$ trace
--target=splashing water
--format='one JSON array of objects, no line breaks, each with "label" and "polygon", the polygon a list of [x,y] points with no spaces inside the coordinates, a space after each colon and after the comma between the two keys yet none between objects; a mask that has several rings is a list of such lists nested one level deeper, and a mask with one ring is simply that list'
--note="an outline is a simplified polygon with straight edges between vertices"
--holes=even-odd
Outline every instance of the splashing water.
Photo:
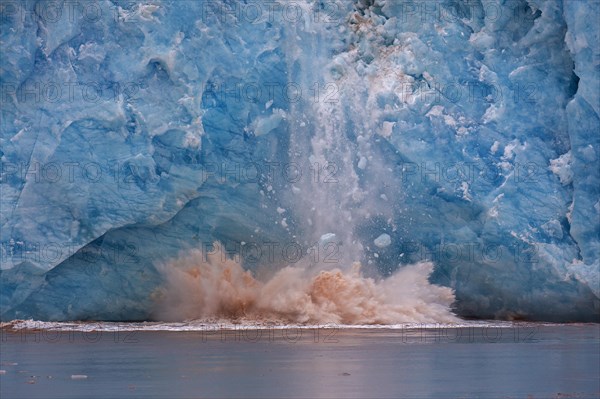
[{"label": "splashing water", "polygon": [[223,259],[217,254],[206,254],[194,249],[189,255],[159,267],[165,276],[166,284],[152,295],[156,305],[155,319],[170,321],[189,319],[226,319],[286,323],[392,324],[410,322],[430,323],[435,322],[454,322],[458,320],[449,310],[454,298],[452,289],[430,284],[427,279],[433,268],[433,263],[425,262],[405,267],[386,279],[378,281],[362,276],[359,263],[355,263],[347,272],[339,269],[317,271],[297,266],[288,266],[278,271],[265,282],[260,281],[238,263],[230,259]]}]

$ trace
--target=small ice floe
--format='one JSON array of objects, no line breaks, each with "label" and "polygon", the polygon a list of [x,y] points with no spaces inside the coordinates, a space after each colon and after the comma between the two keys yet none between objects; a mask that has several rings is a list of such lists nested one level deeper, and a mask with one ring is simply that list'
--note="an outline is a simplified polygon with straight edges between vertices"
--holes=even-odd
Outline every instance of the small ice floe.
[{"label": "small ice floe", "polygon": [[79,374],[73,374],[75,375],[71,375],[71,379],[76,380],[83,379],[87,379],[88,377],[87,375]]},{"label": "small ice floe", "polygon": [[387,234],[383,233],[385,234],[382,234],[374,240],[374,244],[378,247],[380,248],[384,248],[390,245],[391,243],[391,237]]},{"label": "small ice floe", "polygon": [[6,370],[0,370],[0,375],[6,374]]}]

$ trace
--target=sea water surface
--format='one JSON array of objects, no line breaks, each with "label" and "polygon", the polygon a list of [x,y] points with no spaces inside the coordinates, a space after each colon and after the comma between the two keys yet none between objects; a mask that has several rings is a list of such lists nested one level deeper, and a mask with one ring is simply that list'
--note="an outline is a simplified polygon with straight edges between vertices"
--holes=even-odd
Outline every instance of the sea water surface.
[{"label": "sea water surface", "polygon": [[286,326],[197,322],[169,323],[49,323],[22,321],[3,324],[2,329],[0,359],[0,398],[242,398],[522,398],[600,398],[600,324],[561,324],[474,322],[453,325],[335,326]]}]

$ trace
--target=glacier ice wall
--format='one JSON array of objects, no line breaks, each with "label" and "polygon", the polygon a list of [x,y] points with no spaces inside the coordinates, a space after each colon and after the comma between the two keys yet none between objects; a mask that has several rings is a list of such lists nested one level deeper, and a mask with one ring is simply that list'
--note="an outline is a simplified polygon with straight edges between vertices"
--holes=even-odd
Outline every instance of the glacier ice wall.
[{"label": "glacier ice wall", "polygon": [[600,13],[598,3],[582,1],[465,1],[305,0],[278,2],[230,0],[226,1],[104,1],[84,2],[3,2],[0,6],[1,161],[0,240],[1,246],[0,318],[136,320],[147,319],[153,310],[153,295],[164,280],[156,267],[194,249],[240,258],[245,267],[259,273],[297,261],[290,249],[344,265],[359,260],[373,276],[386,276],[408,264],[430,260],[436,265],[430,281],[455,289],[457,314],[467,317],[549,320],[598,320],[600,251],[600,42],[596,20]]}]

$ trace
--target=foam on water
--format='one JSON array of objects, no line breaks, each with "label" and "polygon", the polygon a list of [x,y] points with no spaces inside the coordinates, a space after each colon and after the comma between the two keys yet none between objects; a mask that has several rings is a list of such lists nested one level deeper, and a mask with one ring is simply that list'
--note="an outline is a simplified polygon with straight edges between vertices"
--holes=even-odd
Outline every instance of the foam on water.
[{"label": "foam on water", "polygon": [[552,326],[552,323],[517,322],[489,320],[466,321],[462,320],[450,323],[404,323],[384,325],[380,324],[357,324],[353,325],[332,323],[316,324],[278,324],[272,321],[264,321],[241,319],[235,321],[223,319],[199,319],[176,322],[49,322],[34,320],[15,320],[8,322],[0,323],[0,329],[19,331],[30,331],[34,330],[51,331],[63,331],[68,332],[73,331],[85,333],[89,332],[144,331],[196,332],[226,330],[253,330],[266,329],[275,330],[298,329],[334,329],[347,330],[351,329],[402,330],[414,330],[418,329],[425,330],[471,328],[526,328],[540,326]]}]

